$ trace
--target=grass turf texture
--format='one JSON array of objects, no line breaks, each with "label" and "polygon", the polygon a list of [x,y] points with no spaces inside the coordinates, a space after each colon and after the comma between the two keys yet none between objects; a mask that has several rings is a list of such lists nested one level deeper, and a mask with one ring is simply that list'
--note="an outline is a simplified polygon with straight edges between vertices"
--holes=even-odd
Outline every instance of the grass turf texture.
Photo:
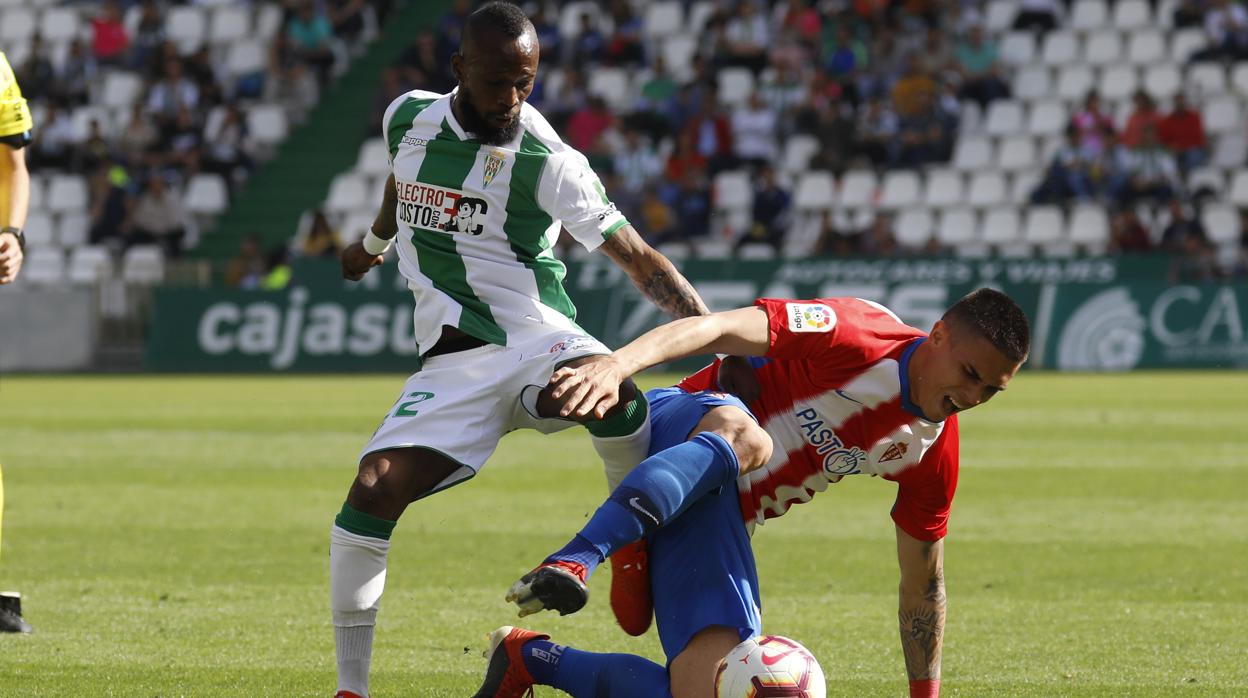
[{"label": "grass turf texture", "polygon": [[[213,377],[4,377],[0,382],[0,448],[7,496],[0,587],[22,589],[33,636],[0,636],[0,696],[329,696],[335,681],[327,586],[327,532],[352,477],[357,452],[402,385],[400,377]],[[962,473],[946,550],[949,615],[944,662],[945,696],[1151,696],[1248,694],[1248,506],[1247,375],[1182,373],[1084,376],[1025,373],[992,405],[964,416]],[[507,435],[482,477],[412,507],[396,530],[375,652],[373,689],[376,696],[466,696],[476,689],[486,631],[516,618],[501,598],[511,582],[575,532],[604,494],[601,471],[583,429],[548,437],[525,431]],[[756,534],[767,631],[799,638],[820,658],[832,696],[904,696],[905,677],[896,628],[896,565],[889,509],[896,488],[880,479],[850,478]],[[654,635],[628,639],[613,625],[607,605],[609,569],[593,578],[590,606],[572,617],[539,615],[526,624],[582,648],[661,656]],[[647,387],[671,382],[672,376],[648,376]]]}]

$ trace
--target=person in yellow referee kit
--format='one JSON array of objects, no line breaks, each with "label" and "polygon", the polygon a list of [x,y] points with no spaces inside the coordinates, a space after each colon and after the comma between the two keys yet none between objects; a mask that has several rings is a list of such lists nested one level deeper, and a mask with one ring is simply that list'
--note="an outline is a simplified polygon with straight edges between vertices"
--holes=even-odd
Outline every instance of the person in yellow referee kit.
[{"label": "person in yellow referee kit", "polygon": [[[33,120],[5,55],[0,51],[0,286],[16,281],[21,268],[25,246],[24,227],[29,203],[30,181],[22,149],[32,141]],[[0,596],[0,632],[31,632],[31,626],[21,617],[20,596],[14,593],[2,592]],[[3,482],[0,474],[0,522],[3,514]]]}]

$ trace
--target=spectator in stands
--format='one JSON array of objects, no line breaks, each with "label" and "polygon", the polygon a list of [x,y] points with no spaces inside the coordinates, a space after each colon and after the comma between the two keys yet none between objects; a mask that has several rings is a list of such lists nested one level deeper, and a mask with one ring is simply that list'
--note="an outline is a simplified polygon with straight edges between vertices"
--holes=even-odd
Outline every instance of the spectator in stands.
[{"label": "spectator in stands", "polygon": [[178,258],[182,253],[188,218],[180,197],[169,189],[164,179],[158,175],[149,178],[144,189],[135,202],[124,228],[124,247],[128,248],[134,245],[159,244],[164,250],[167,257]]},{"label": "spectator in stands", "polygon": [[1206,163],[1209,155],[1208,143],[1201,113],[1189,106],[1184,95],[1180,93],[1175,97],[1173,111],[1161,120],[1158,130],[1159,137],[1163,145],[1174,153],[1181,168],[1187,172]]},{"label": "spectator in stands", "polygon": [[1032,30],[1042,34],[1052,30],[1058,25],[1059,20],[1063,13],[1055,0],[1019,0],[1019,11],[1015,18],[1013,25],[1014,30]]},{"label": "spectator in stands", "polygon": [[306,65],[297,59],[288,39],[284,33],[278,33],[270,46],[268,76],[265,81],[264,101],[278,103],[282,105],[288,115],[293,118],[311,108],[317,101],[319,90],[316,78]]},{"label": "spectator in stands", "polygon": [[684,124],[684,132],[692,134],[693,141],[699,154],[705,159],[711,175],[725,169],[730,169],[735,166],[735,160],[731,126],[719,106],[714,91],[707,91],[703,96],[699,110]]},{"label": "spectator in stands", "polygon": [[75,170],[79,170],[87,174],[93,172],[109,158],[112,150],[108,140],[104,137],[99,120],[92,118],[89,122],[87,135],[78,148]]},{"label": "spectator in stands", "polygon": [[1182,239],[1182,246],[1180,254],[1171,258],[1170,278],[1171,282],[1205,282],[1215,280],[1221,275],[1217,261],[1215,248],[1206,238],[1195,235],[1188,235]]},{"label": "spectator in stands", "polygon": [[199,111],[203,112],[225,101],[217,75],[225,72],[215,64],[212,51],[206,44],[187,57],[183,63],[184,73],[196,85],[199,95]]},{"label": "spectator in stands", "polygon": [[1144,226],[1136,212],[1132,207],[1126,207],[1114,213],[1111,219],[1109,247],[1110,252],[1119,254],[1126,253],[1142,253],[1150,251],[1153,247],[1148,229]]},{"label": "spectator in stands", "polygon": [[136,102],[131,105],[129,119],[122,129],[118,139],[118,152],[123,161],[132,164],[140,164],[145,162],[149,153],[157,144],[159,137],[159,133],[146,112],[142,102]]},{"label": "spectator in stands", "polygon": [[292,277],[291,258],[291,251],[286,245],[282,244],[271,249],[266,258],[264,275],[260,279],[259,286],[260,290],[273,291],[282,290],[288,286]]},{"label": "spectator in stands", "polygon": [[931,110],[936,96],[937,86],[931,75],[926,71],[917,53],[910,53],[906,60],[906,71],[894,84],[891,94],[894,108],[899,118],[903,120],[920,118],[925,116]]},{"label": "spectator in stands", "polygon": [[1201,27],[1206,9],[1207,0],[1180,0],[1174,8],[1172,16],[1174,28],[1179,29],[1193,27]]},{"label": "spectator in stands", "polygon": [[157,0],[142,0],[139,11],[139,17],[132,43],[131,66],[136,68],[149,65],[166,40],[165,23]]},{"label": "spectator in stands", "polygon": [[1070,199],[1090,200],[1094,194],[1091,173],[1093,163],[1089,162],[1083,150],[1079,146],[1079,132],[1073,124],[1067,127],[1063,144],[1057,151],[1047,169],[1041,182],[1031,194],[1030,199],[1033,204],[1066,204]]},{"label": "spectator in stands", "polygon": [[[925,71],[938,81],[954,77],[952,72],[957,66],[957,62],[961,62],[961,57],[950,44],[945,33],[939,26],[934,25],[927,28],[924,37],[923,43],[916,47],[922,65]],[[995,62],[995,47],[985,42],[984,47],[992,49]],[[962,47],[965,42],[960,42],[958,48]]]},{"label": "spectator in stands", "polygon": [[1009,97],[1010,89],[1001,72],[996,45],[985,39],[982,27],[977,26],[972,28],[966,38],[958,43],[955,53],[957,70],[961,77],[960,98],[974,100],[980,107],[984,111],[992,101]]},{"label": "spectator in stands", "polygon": [[120,65],[126,57],[129,46],[129,36],[123,23],[121,9],[116,0],[106,0],[100,8],[99,14],[91,20],[93,39],[92,53],[101,65]]},{"label": "spectator in stands", "polygon": [[322,210],[318,209],[313,212],[309,230],[300,247],[300,255],[306,257],[320,257],[337,258],[341,248],[338,231],[332,226]]},{"label": "spectator in stands", "polygon": [[1211,45],[1194,55],[1192,60],[1230,60],[1235,61],[1248,59],[1248,10],[1241,4],[1227,0],[1211,0],[1210,6],[1204,17],[1204,26]]},{"label": "spectator in stands", "polygon": [[[449,73],[444,63],[439,61],[437,54],[437,40],[430,31],[419,32],[414,43],[401,54],[399,61],[404,85],[412,85],[402,92],[419,89],[442,94],[449,92],[455,85],[454,79]],[[382,106],[383,113],[389,101]]]},{"label": "spectator in stands", "polygon": [[767,18],[760,9],[757,0],[742,0],[738,5],[735,13],[727,22],[724,29],[722,51],[716,58],[718,63],[723,66],[735,66],[749,68],[756,76],[767,66],[768,52],[772,40],[771,31]]},{"label": "spectator in stands", "polygon": [[947,128],[932,93],[920,92],[912,107],[914,111],[908,116],[904,116],[899,119],[899,147],[897,164],[902,167],[916,167],[930,163],[947,160],[950,143]]},{"label": "spectator in stands", "polygon": [[76,38],[70,42],[69,51],[55,77],[56,90],[54,95],[67,105],[86,105],[89,100],[89,89],[99,75],[97,61],[86,48],[82,40]]},{"label": "spectator in stands", "polygon": [[1085,158],[1091,160],[1100,158],[1107,150],[1107,144],[1114,134],[1114,128],[1112,118],[1102,110],[1099,94],[1096,90],[1090,90],[1085,97],[1082,108],[1071,117],[1071,124],[1077,129],[1079,136],[1079,146]]},{"label": "spectator in stands", "polygon": [[619,178],[618,186],[610,189],[618,207],[621,189],[638,196],[645,187],[647,182],[662,174],[663,164],[651,141],[636,129],[627,128],[622,132],[623,144],[617,151],[614,157],[614,172]]},{"label": "spectator in stands", "polygon": [[858,235],[859,253],[868,257],[893,257],[898,256],[899,250],[892,224],[891,216],[880,211],[874,217],[869,227]]},{"label": "spectator in stands", "polygon": [[129,194],[130,179],[129,174],[122,165],[111,160],[105,162],[90,178],[89,182],[91,226],[89,230],[89,241],[92,245],[101,244],[120,244],[124,227],[127,221],[132,203]]},{"label": "spectator in stands", "polygon": [[13,67],[17,81],[22,86],[24,97],[31,103],[40,101],[54,92],[54,82],[56,78],[56,72],[41,34],[37,32],[32,36],[29,46],[29,51],[24,62],[19,65]]},{"label": "spectator in stands", "polygon": [[1168,211],[1169,215],[1169,221],[1162,231],[1160,245],[1161,250],[1172,255],[1182,255],[1188,246],[1186,238],[1193,237],[1198,238],[1203,246],[1209,246],[1209,240],[1205,229],[1198,216],[1193,215],[1189,207],[1185,206],[1182,200],[1176,197],[1170,200]]},{"label": "spectator in stands", "polygon": [[614,30],[605,47],[605,58],[608,63],[614,65],[638,65],[644,61],[644,51],[642,41],[642,20],[634,11],[629,0],[611,0],[611,13],[614,26]]},{"label": "spectator in stands", "polygon": [[170,177],[179,177],[181,170],[199,163],[203,137],[202,130],[194,113],[182,106],[178,112],[172,124],[162,131],[162,138],[160,142],[160,149],[163,156],[163,165]]},{"label": "spectator in stands", "polygon": [[811,255],[818,257],[850,258],[859,254],[859,234],[838,228],[837,224],[830,211],[824,210],[821,215],[820,230]]},{"label": "spectator in stands", "polygon": [[593,13],[585,12],[580,15],[580,28],[577,36],[571,46],[571,59],[574,64],[581,66],[586,66],[601,63],[606,51],[606,38],[598,28]]},{"label": "spectator in stands", "polygon": [[705,173],[708,166],[707,159],[699,153],[697,146],[697,138],[694,132],[687,130],[680,133],[677,137],[676,147],[669,156],[664,169],[666,179],[670,182],[682,181],[689,172]]},{"label": "spectator in stands", "polygon": [[852,105],[845,100],[811,91],[806,103],[795,116],[795,127],[797,131],[815,136],[819,145],[809,164],[810,168],[831,170],[839,172],[847,168],[854,151],[856,127]]},{"label": "spectator in stands", "polygon": [[538,38],[541,55],[546,57],[553,63],[558,62],[563,53],[563,40],[557,20],[549,18],[547,3],[543,2],[538,2],[530,18]]},{"label": "spectator in stands", "polygon": [[1149,200],[1159,204],[1169,200],[1179,189],[1178,167],[1173,156],[1159,144],[1155,127],[1146,126],[1139,146],[1132,149],[1119,146],[1116,155],[1116,168],[1110,182],[1110,192],[1121,206],[1129,206],[1142,199]]},{"label": "spectator in stands", "polygon": [[614,124],[614,115],[601,97],[592,94],[584,107],[572,114],[568,121],[567,127],[568,143],[577,150],[587,155],[601,150],[600,140]]},{"label": "spectator in stands", "polygon": [[311,0],[301,0],[296,15],[289,20],[286,27],[286,32],[290,45],[298,59],[316,74],[319,85],[323,87],[328,83],[335,61],[335,56],[330,43],[334,38],[332,26],[327,15]]},{"label": "spectator in stands", "polygon": [[184,109],[193,112],[198,108],[200,95],[198,86],[185,75],[182,62],[176,59],[166,62],[164,69],[164,78],[150,87],[146,101],[147,109],[157,120],[158,127],[164,132],[172,127],[180,111]]},{"label": "spectator in stands", "polygon": [[359,41],[365,28],[365,15],[369,7],[367,0],[328,0],[328,16],[331,26],[333,35],[352,44]]},{"label": "spectator in stands", "polygon": [[803,83],[798,68],[782,63],[764,79],[759,88],[765,104],[769,105],[778,112],[781,132],[786,135],[792,132],[796,126],[792,121],[806,100],[808,91]]},{"label": "spectator in stands", "polygon": [[860,112],[854,142],[854,154],[867,158],[875,168],[882,168],[895,162],[897,157],[897,137],[900,129],[897,115],[883,99],[875,98],[870,101],[865,109]]},{"label": "spectator in stands", "polygon": [[652,62],[650,74],[641,87],[639,108],[657,111],[666,111],[667,105],[679,88],[678,84],[668,71],[665,59],[661,56],[656,56]]},{"label": "spectator in stands", "polygon": [[223,117],[205,131],[205,138],[202,161],[204,170],[222,175],[230,185],[234,185],[240,178],[240,169],[243,176],[253,168],[253,161],[246,149],[248,134],[247,124],[242,112],[236,103],[229,103],[225,108]]},{"label": "spectator in stands", "polygon": [[[399,96],[417,88],[424,83],[410,81],[406,76],[411,74],[407,65],[402,66],[390,66],[384,69],[382,73],[381,83],[374,97],[367,129],[368,136],[372,137],[381,131],[384,114],[390,103]],[[429,89],[421,86],[420,89]]]},{"label": "spectator in stands", "polygon": [[573,65],[563,69],[563,80],[558,90],[551,90],[546,97],[546,115],[557,131],[563,131],[567,121],[573,113],[583,108],[587,104],[589,96],[585,74],[579,67]]},{"label": "spectator in stands", "polygon": [[777,130],[777,116],[775,111],[764,103],[759,91],[751,93],[745,106],[734,110],[731,119],[731,123],[736,160],[757,169],[773,161],[777,156],[776,134]]},{"label": "spectator in stands", "polygon": [[660,194],[658,184],[651,184],[643,190],[640,206],[640,221],[643,227],[644,239],[653,246],[673,240],[678,235],[675,213]]},{"label": "spectator in stands", "polygon": [[772,21],[772,25],[778,31],[796,39],[808,46],[812,46],[819,41],[822,29],[822,19],[818,10],[812,6],[811,0],[785,0],[775,4]]},{"label": "spectator in stands", "polygon": [[1142,142],[1145,129],[1150,127],[1157,131],[1160,127],[1163,117],[1155,102],[1145,90],[1141,89],[1136,91],[1132,98],[1134,107],[1128,118],[1121,135],[1121,141],[1127,148],[1136,148]]},{"label": "spectator in stands", "polygon": [[750,227],[738,242],[737,248],[750,243],[764,243],[771,246],[779,252],[791,220],[792,196],[777,183],[774,169],[769,165],[762,165],[757,173],[752,208],[752,219]]},{"label": "spectator in stands", "polygon": [[840,22],[835,25],[832,40],[823,42],[823,55],[822,64],[826,70],[838,77],[851,77],[868,66],[870,62],[870,51],[865,41],[859,36],[851,32],[850,26],[844,22]]},{"label": "spectator in stands", "polygon": [[697,171],[688,171],[680,182],[679,188],[666,198],[675,215],[675,227],[682,239],[701,239],[710,233],[710,223],[711,205],[709,188],[703,174]]},{"label": "spectator in stands", "polygon": [[436,32],[438,43],[438,59],[443,64],[449,66],[452,54],[456,52],[460,44],[463,27],[472,9],[473,0],[454,0],[452,7],[439,19]]},{"label": "spectator in stands", "polygon": [[239,249],[235,256],[227,263],[225,275],[225,282],[228,287],[244,289],[254,289],[259,287],[261,279],[265,272],[265,261],[261,251],[261,242],[259,236],[253,233],[243,235]]}]

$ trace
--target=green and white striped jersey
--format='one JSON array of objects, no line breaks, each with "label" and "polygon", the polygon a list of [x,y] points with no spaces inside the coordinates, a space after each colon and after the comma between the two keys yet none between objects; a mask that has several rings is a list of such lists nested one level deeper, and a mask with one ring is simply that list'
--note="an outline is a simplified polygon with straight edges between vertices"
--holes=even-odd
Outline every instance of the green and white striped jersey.
[{"label": "green and white striped jersey", "polygon": [[414,323],[415,339],[422,352],[437,343],[443,325],[452,326],[487,342],[512,347],[535,334],[575,328],[575,309],[562,284],[567,269],[550,251],[563,226],[590,251],[628,222],[609,199],[584,156],[564,143],[542,115],[527,103],[522,106],[520,136],[505,146],[483,145],[461,127],[450,109],[455,92],[445,95],[416,90],[397,98],[387,109],[382,122],[397,191],[397,248],[400,268],[416,298]]}]

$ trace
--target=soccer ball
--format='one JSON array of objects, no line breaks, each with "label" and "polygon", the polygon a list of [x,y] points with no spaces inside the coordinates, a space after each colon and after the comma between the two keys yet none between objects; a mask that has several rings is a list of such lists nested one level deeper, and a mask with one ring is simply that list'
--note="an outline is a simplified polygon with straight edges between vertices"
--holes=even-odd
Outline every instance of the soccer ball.
[{"label": "soccer ball", "polygon": [[715,698],[825,698],[826,686],[823,673],[813,655],[798,642],[781,636],[763,635],[746,640],[731,650],[719,664],[715,676]]}]

